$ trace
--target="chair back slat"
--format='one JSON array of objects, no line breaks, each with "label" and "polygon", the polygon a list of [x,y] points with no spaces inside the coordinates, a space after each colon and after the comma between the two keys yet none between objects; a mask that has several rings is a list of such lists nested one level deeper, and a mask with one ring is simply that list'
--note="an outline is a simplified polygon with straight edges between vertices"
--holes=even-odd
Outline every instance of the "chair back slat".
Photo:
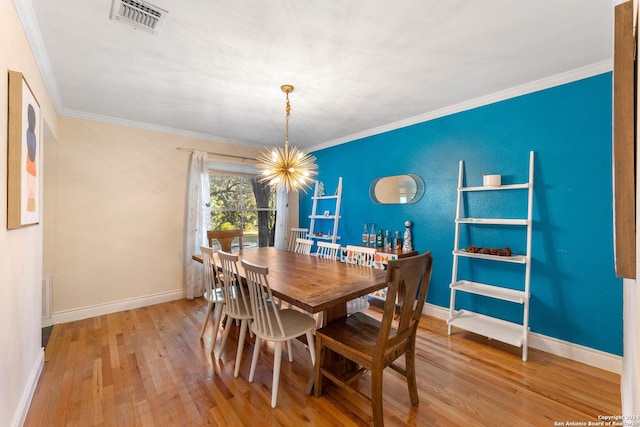
[{"label": "chair back slat", "polygon": [[296,241],[296,246],[294,252],[299,254],[308,255],[311,253],[311,249],[313,245],[313,241],[309,239],[297,238]]},{"label": "chair back slat", "polygon": [[347,245],[346,248],[347,253],[346,260],[347,263],[370,267],[373,266],[374,257],[377,249],[373,248],[351,245]]},{"label": "chair back slat", "polygon": [[297,238],[305,238],[307,234],[308,230],[307,228],[291,228],[290,231],[290,235],[288,245],[288,251],[293,252],[295,251]]},{"label": "chair back slat", "polygon": [[240,276],[238,272],[238,256],[233,254],[221,251],[217,253],[221,263],[223,288],[223,291],[226,302],[225,310],[231,315],[242,315],[247,313],[251,313],[250,309],[250,305],[243,286],[240,285],[239,280]]},{"label": "chair back slat", "polygon": [[200,250],[202,255],[203,262],[202,262],[204,273],[204,294],[210,295],[212,291],[216,285],[217,280],[215,271],[215,267],[216,266],[212,265],[213,259],[214,249],[210,247],[204,246],[200,246]]},{"label": "chair back slat", "polygon": [[253,323],[252,327],[258,335],[267,335],[275,337],[285,337],[285,332],[281,320],[278,306],[270,301],[274,301],[272,295],[268,280],[268,267],[255,264],[242,260],[241,263],[245,272],[253,316]]},{"label": "chair back slat", "polygon": [[316,256],[319,258],[331,259],[335,260],[339,258],[340,244],[321,241],[317,242],[317,247]]},{"label": "chair back slat", "polygon": [[[380,333],[378,337],[377,348],[387,348],[392,345],[394,341],[399,341],[416,332],[425,301],[430,281],[433,261],[431,250],[421,255],[390,261],[388,265],[387,276],[387,293],[385,301]],[[397,318],[397,326],[393,335],[391,326],[395,318]],[[399,312],[399,318],[396,317]]]}]

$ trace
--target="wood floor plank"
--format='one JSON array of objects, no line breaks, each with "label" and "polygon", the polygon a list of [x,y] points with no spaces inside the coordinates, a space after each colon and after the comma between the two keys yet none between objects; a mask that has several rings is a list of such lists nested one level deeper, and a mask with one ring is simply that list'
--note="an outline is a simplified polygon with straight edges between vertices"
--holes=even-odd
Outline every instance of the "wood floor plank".
[{"label": "wood floor plank", "polygon": [[[233,376],[238,329],[233,325],[225,351],[218,362],[212,352],[212,321],[201,340],[199,336],[206,306],[203,300],[180,300],[54,326],[45,354],[45,364],[24,426],[251,426],[255,425],[302,426],[366,426],[372,423],[370,406],[365,400],[330,385],[323,388],[324,395],[317,399],[304,393],[312,368],[308,348],[296,341],[291,348],[295,362],[288,362],[288,353],[283,354],[277,409],[270,408],[273,367],[273,343],[262,344],[254,383],[248,382],[254,340],[247,337],[238,379]],[[618,375],[532,349],[527,362],[522,362],[519,349],[466,332],[456,332],[448,337],[445,322],[423,315],[417,339],[416,358],[420,404],[417,408],[410,405],[406,381],[390,369],[384,375],[384,417],[387,426],[552,425],[556,421],[597,421],[598,415],[620,415],[620,380]],[[371,378],[367,374],[359,380],[358,387],[368,393]],[[368,313],[376,318],[381,313],[372,307]]]}]

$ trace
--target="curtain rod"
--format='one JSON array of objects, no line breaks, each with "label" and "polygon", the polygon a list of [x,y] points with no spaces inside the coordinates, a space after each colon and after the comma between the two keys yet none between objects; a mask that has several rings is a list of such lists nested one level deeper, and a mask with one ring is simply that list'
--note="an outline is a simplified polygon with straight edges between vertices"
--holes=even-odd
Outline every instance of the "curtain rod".
[{"label": "curtain rod", "polygon": [[[246,160],[256,161],[256,159],[242,156],[228,154],[212,152],[207,151],[208,156],[209,155],[226,157],[240,159],[244,162]],[[189,148],[178,147],[177,150],[182,151],[194,153],[192,152],[196,151],[201,151]]]}]

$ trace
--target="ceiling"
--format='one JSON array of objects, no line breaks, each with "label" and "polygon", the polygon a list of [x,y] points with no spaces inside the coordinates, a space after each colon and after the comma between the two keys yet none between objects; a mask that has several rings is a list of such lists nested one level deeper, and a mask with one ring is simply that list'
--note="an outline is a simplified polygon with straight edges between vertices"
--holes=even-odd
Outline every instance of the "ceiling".
[{"label": "ceiling", "polygon": [[599,0],[501,0],[481,1],[459,0],[356,0],[352,1],[250,0],[152,0],[152,4],[169,12],[159,34],[155,35],[109,19],[112,0],[14,0],[59,114],[147,128],[260,148],[284,143],[285,95],[279,88],[283,83],[296,86],[291,96],[290,142],[309,151],[426,119],[430,114],[539,81],[585,69],[595,73],[611,70],[613,48],[613,3]]}]

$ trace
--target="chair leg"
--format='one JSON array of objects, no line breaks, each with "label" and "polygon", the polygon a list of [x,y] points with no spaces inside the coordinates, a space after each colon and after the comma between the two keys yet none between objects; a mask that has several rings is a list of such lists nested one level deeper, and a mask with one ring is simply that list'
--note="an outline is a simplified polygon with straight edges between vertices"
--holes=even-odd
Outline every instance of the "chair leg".
[{"label": "chair leg", "polygon": [[375,427],[382,427],[384,424],[382,400],[382,386],[383,372],[382,367],[373,367],[371,374],[371,398],[372,406],[373,422]]},{"label": "chair leg", "polygon": [[214,308],[214,328],[212,340],[212,351],[213,353],[216,345],[217,337],[219,330],[223,314],[223,306],[220,304],[216,304]]},{"label": "chair leg", "polygon": [[280,370],[281,363],[282,349],[282,341],[275,341],[274,357],[274,361],[272,389],[272,399],[271,403],[272,409],[276,407],[278,391]]},{"label": "chair leg", "polygon": [[243,318],[241,322],[240,331],[238,337],[238,345],[236,359],[234,374],[234,377],[238,378],[244,343],[247,330],[247,326],[248,320]]},{"label": "chair leg", "polygon": [[250,369],[249,382],[253,382],[256,368],[259,355],[260,351],[261,339],[259,336],[256,336],[254,344],[254,348],[253,353],[251,367]]},{"label": "chair leg", "polygon": [[309,330],[306,334],[310,355],[312,363],[312,366],[315,366],[316,360],[316,354],[314,338],[313,333]]},{"label": "chair leg", "polygon": [[316,339],[315,344],[316,353],[314,367],[314,382],[313,386],[314,390],[314,395],[317,397],[321,396],[322,392],[322,388],[323,378],[321,374],[321,370],[324,366],[324,352],[325,350],[322,344],[322,341],[319,335],[316,335]]},{"label": "chair leg", "polygon": [[292,341],[290,340],[289,339],[286,343],[289,362],[293,362],[293,350]]},{"label": "chair leg", "polygon": [[227,341],[228,336],[233,323],[232,319],[228,318],[227,319],[223,334],[222,340],[218,354],[216,358],[218,360],[219,360],[222,354]]},{"label": "chair leg", "polygon": [[415,349],[412,345],[406,352],[405,357],[406,375],[408,387],[411,403],[414,406],[418,406],[419,403],[417,386],[415,364]]},{"label": "chair leg", "polygon": [[201,333],[200,338],[202,339],[207,326],[210,315],[213,307],[213,303],[212,302],[208,302],[208,303],[205,316],[201,330]]}]

